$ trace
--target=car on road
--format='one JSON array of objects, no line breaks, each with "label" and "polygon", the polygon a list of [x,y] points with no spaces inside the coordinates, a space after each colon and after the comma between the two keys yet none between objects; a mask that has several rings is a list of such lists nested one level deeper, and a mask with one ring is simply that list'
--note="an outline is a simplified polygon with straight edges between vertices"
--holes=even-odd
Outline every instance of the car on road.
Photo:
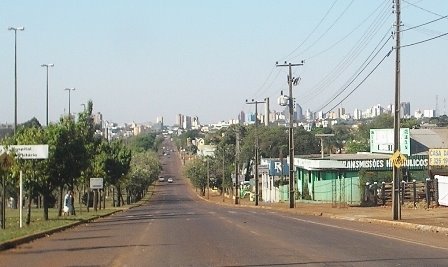
[{"label": "car on road", "polygon": [[164,177],[159,177],[158,180],[160,182],[164,182],[165,181]]},{"label": "car on road", "polygon": [[168,178],[167,182],[168,180],[168,183],[173,183],[173,178]]}]

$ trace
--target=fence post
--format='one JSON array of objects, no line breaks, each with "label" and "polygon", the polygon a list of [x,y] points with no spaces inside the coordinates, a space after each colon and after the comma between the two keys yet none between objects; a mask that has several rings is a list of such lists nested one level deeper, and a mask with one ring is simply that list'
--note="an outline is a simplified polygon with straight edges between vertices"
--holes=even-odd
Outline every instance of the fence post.
[{"label": "fence post", "polygon": [[406,181],[403,180],[401,184],[401,205],[404,205],[405,193],[406,185]]},{"label": "fence post", "polygon": [[382,184],[381,191],[382,204],[385,205],[386,205],[386,201],[385,188],[385,184],[386,184],[383,180]]},{"label": "fence post", "polygon": [[435,201],[435,203],[438,208],[439,204],[439,191],[438,182],[438,178],[436,178],[433,180],[434,186],[434,191],[435,197],[434,195]]},{"label": "fence post", "polygon": [[426,208],[429,208],[430,204],[430,179],[428,178],[426,178],[425,185],[425,190],[426,204]]},{"label": "fence post", "polygon": [[416,207],[416,198],[417,200],[416,196],[417,192],[416,185],[416,181],[417,180],[413,179],[413,205],[415,209]]}]

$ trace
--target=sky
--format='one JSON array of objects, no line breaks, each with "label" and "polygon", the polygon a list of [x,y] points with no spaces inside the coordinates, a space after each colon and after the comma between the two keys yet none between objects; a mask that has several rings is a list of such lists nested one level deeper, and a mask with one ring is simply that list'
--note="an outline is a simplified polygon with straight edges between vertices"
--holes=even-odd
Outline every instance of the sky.
[{"label": "sky", "polygon": [[[392,0],[208,0],[96,0],[42,0],[38,1],[2,0],[0,4],[0,123],[14,123],[14,31],[8,31],[9,27],[25,27],[24,31],[17,31],[18,124],[35,117],[44,125],[46,116],[46,70],[41,64],[55,64],[49,71],[49,119],[54,122],[68,112],[69,98],[67,88],[72,88],[70,104],[72,113],[80,112],[89,100],[93,101],[94,112],[102,112],[104,120],[120,123],[156,121],[156,117],[163,117],[166,125],[174,124],[177,114],[197,116],[201,123],[213,123],[235,119],[241,111],[254,113],[254,105],[245,104],[246,99],[260,101],[269,98],[271,110],[284,110],[276,102],[281,93],[288,94],[287,67],[276,67],[276,62],[304,63],[293,68],[293,77],[301,79],[293,89],[293,96],[304,110],[327,112],[342,106],[351,114],[355,108],[364,109],[378,104],[385,106],[394,102],[395,76],[395,17]],[[401,84],[400,101],[411,103],[411,111],[438,108],[439,114],[446,114],[446,100],[448,92],[448,18],[448,0],[401,0]]]}]

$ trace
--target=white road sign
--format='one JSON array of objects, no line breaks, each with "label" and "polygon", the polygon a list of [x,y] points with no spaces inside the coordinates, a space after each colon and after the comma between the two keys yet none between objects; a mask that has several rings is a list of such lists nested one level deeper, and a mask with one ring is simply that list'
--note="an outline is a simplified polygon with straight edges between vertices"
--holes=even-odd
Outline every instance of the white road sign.
[{"label": "white road sign", "polygon": [[5,146],[0,146],[0,155],[4,152],[12,152],[16,154],[18,158],[25,159],[47,159],[48,157],[48,145],[12,145],[7,147],[9,148],[7,150]]},{"label": "white road sign", "polygon": [[103,189],[103,178],[90,178],[90,189]]}]

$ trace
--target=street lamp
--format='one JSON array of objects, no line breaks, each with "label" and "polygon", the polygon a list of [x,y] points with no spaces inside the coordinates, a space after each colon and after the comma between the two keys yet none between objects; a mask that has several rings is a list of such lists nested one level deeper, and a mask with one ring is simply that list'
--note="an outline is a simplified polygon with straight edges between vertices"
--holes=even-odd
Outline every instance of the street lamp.
[{"label": "street lamp", "polygon": [[42,64],[41,67],[45,67],[46,69],[46,126],[48,126],[49,121],[48,117],[49,117],[49,82],[49,70],[48,72],[49,67],[54,67],[54,64]]},{"label": "street lamp", "polygon": [[68,102],[68,110],[69,118],[71,118],[71,112],[70,108],[71,98],[71,91],[73,91],[76,89],[74,88],[65,88],[64,90],[68,91],[68,97],[69,95]]},{"label": "street lamp", "polygon": [[14,31],[15,41],[14,49],[15,67],[15,102],[14,107],[15,105],[14,120],[14,134],[16,134],[17,122],[17,31],[22,31],[26,28],[22,27],[9,27],[8,30],[12,30]]}]

